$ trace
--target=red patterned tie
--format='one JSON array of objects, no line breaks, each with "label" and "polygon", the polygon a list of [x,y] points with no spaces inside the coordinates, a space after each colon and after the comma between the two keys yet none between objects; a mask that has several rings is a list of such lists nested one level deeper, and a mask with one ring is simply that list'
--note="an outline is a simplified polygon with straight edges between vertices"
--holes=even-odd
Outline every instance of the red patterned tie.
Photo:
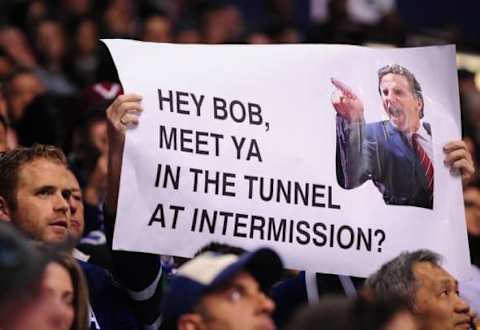
[{"label": "red patterned tie", "polygon": [[419,139],[419,135],[417,134],[413,134],[412,138],[412,142],[413,146],[417,153],[417,155],[423,168],[425,171],[425,173],[427,185],[430,191],[430,193],[433,193],[434,177],[434,172],[433,165],[428,155],[418,140]]}]

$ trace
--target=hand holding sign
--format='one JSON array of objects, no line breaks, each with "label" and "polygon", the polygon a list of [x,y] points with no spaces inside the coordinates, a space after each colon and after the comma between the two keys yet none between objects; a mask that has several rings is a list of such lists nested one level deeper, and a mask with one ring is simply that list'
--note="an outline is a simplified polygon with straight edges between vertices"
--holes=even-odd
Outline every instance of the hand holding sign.
[{"label": "hand holding sign", "polygon": [[127,127],[131,125],[138,126],[138,117],[143,110],[143,109],[140,103],[142,97],[138,95],[132,94],[126,94],[124,95],[119,95],[109,107],[106,111],[109,122],[114,127],[116,131],[122,135],[126,132]]},{"label": "hand holding sign", "polygon": [[446,144],[443,149],[445,153],[445,157],[444,164],[452,168],[450,169],[455,172],[458,171],[462,176],[463,180],[468,180],[472,177],[475,172],[475,168],[472,156],[465,142],[461,140],[457,141],[453,141]]},{"label": "hand holding sign", "polygon": [[332,77],[331,79],[332,84],[337,88],[332,95],[332,104],[337,114],[345,119],[349,122],[355,122],[363,120],[363,113],[364,111],[363,104],[357,96],[353,92],[349,87],[342,82]]},{"label": "hand holding sign", "polygon": [[118,198],[119,185],[125,135],[127,128],[133,126],[137,126],[139,122],[139,116],[143,109],[140,103],[142,99],[141,96],[133,94],[126,94],[124,95],[119,95],[107,109],[106,112],[109,125],[108,130],[108,140],[109,144],[108,155],[108,181],[106,203],[107,210],[112,213],[116,211]]}]

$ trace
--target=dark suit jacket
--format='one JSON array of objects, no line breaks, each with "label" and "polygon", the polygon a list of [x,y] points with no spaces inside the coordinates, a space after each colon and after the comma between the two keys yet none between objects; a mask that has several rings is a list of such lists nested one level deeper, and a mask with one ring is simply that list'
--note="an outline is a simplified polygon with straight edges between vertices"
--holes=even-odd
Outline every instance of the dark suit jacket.
[{"label": "dark suit jacket", "polygon": [[[336,159],[338,183],[345,189],[351,189],[359,186],[368,180],[372,180],[382,194],[385,204],[418,206],[431,209],[433,205],[433,199],[427,185],[425,172],[416,153],[405,136],[388,121],[384,121],[365,124],[365,122],[347,125],[342,119],[337,119],[337,152]],[[431,129],[429,123],[423,123],[424,127],[431,136]]]}]

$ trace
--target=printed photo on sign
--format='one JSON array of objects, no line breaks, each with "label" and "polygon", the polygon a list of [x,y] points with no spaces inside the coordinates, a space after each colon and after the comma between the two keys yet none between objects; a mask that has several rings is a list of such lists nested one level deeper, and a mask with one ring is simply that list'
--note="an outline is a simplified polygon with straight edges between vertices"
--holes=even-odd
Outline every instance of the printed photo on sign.
[{"label": "printed photo on sign", "polygon": [[421,85],[413,73],[401,65],[394,64],[381,67],[378,71],[378,90],[382,103],[383,110],[388,117],[388,120],[366,123],[364,117],[364,105],[358,96],[344,83],[332,77],[331,82],[336,88],[332,96],[332,104],[337,114],[337,122],[336,137],[337,141],[336,158],[337,179],[340,186],[345,189],[353,189],[371,180],[381,194],[386,204],[416,206],[429,209],[433,209],[434,177],[432,135],[431,125],[424,117],[424,103]]}]

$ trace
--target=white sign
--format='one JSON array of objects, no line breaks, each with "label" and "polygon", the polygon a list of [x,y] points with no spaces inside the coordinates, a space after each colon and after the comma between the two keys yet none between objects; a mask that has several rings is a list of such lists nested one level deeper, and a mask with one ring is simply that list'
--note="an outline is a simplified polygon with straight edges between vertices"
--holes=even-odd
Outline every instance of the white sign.
[{"label": "white sign", "polygon": [[[270,246],[279,252],[289,268],[362,276],[367,276],[387,260],[397,256],[401,251],[427,248],[444,255],[447,268],[459,278],[467,274],[469,261],[460,178],[450,173],[445,165],[442,147],[449,141],[460,139],[460,118],[454,47],[450,46],[404,49],[374,49],[352,46],[324,45],[181,45],[148,43],[126,40],[107,40],[125,92],[143,95],[143,111],[138,128],[128,130],[124,154],[114,248],[190,257],[201,247],[214,240],[251,249],[258,246]],[[350,122],[336,113],[332,103],[341,99],[347,102],[353,99],[363,106],[364,115]],[[411,125],[414,112],[424,151],[433,163],[434,174],[425,168],[412,141],[404,126]],[[380,91],[378,71],[388,64],[402,72],[384,74]],[[411,72],[419,86],[408,80],[405,72]],[[424,118],[418,123],[418,114],[423,107]],[[401,87],[402,83],[411,88],[406,91]],[[427,171],[434,180],[429,182]]]}]

